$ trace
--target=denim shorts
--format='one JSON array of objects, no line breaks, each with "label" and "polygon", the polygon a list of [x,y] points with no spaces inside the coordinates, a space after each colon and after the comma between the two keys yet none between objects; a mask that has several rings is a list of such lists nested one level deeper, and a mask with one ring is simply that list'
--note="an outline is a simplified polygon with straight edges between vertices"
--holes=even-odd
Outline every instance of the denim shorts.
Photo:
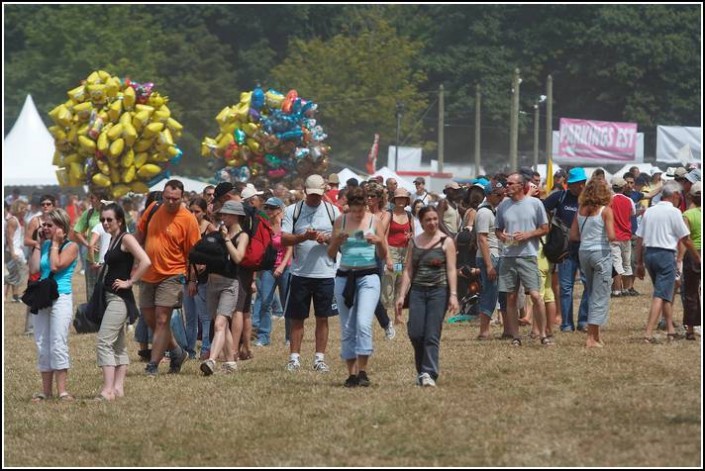
[{"label": "denim shorts", "polygon": [[653,297],[657,297],[669,302],[673,302],[674,287],[676,275],[676,252],[671,250],[646,247],[644,263],[654,286]]}]

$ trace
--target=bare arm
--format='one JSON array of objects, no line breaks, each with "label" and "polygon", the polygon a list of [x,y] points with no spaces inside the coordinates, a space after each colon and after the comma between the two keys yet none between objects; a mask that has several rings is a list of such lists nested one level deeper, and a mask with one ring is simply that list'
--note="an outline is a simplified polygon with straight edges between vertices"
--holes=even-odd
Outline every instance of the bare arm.
[{"label": "bare arm", "polygon": [[341,214],[334,223],[333,231],[327,251],[328,256],[332,259],[335,259],[340,248],[344,244],[348,237],[348,234],[342,230],[342,223],[343,217]]},{"label": "bare arm", "polygon": [[36,229],[37,230],[40,224],[40,217],[34,217],[28,224],[25,231],[24,240],[24,245],[28,247],[39,249],[41,248],[41,243],[37,240],[33,240],[32,236]]},{"label": "bare arm", "polygon": [[400,289],[398,297],[395,303],[395,317],[397,322],[401,322],[402,310],[405,296],[409,289],[413,275],[412,261],[413,243],[413,238],[409,243],[406,256]]},{"label": "bare arm", "polygon": [[8,253],[13,259],[18,258],[19,254],[15,254],[13,241],[14,235],[18,228],[18,222],[17,218],[13,217],[7,222],[6,231],[6,245]]},{"label": "bare arm", "polygon": [[[227,238],[227,234],[224,236],[225,240],[225,246],[232,260],[236,263],[240,263],[244,257],[246,249],[249,243],[249,236],[243,232],[238,238],[237,247],[233,244],[231,239]],[[224,225],[220,231],[227,231]]]},{"label": "bare arm", "polygon": [[65,239],[63,231],[59,227],[55,231],[53,239],[50,248],[49,258],[50,266],[50,270],[55,273],[64,269],[70,265],[78,257],[78,246],[75,244],[67,244],[62,251],[61,246]]},{"label": "bare arm", "polygon": [[[376,225],[375,234],[372,238],[368,238],[368,241],[372,240],[376,245],[377,256],[381,259],[386,259],[388,255],[388,252],[386,236],[384,236],[384,221],[377,219]],[[388,216],[390,214],[384,213]]]},{"label": "bare arm", "polygon": [[126,289],[132,287],[134,283],[140,280],[151,264],[151,261],[144,250],[133,235],[129,234],[124,234],[121,244],[121,249],[126,252],[132,254],[137,264],[137,268],[133,270],[129,280],[115,280],[113,287],[115,289]]},{"label": "bare arm", "polygon": [[455,244],[452,238],[447,238],[444,245],[445,245],[444,249],[446,257],[446,266],[448,282],[450,290],[450,295],[448,305],[448,311],[453,314],[459,311],[459,307],[457,295],[457,278],[456,255],[456,249]]}]

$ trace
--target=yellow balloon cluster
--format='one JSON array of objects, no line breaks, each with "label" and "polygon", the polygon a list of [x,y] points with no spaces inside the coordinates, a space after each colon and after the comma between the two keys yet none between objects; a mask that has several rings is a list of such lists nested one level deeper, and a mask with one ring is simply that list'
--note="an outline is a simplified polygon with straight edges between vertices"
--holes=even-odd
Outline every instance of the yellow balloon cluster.
[{"label": "yellow balloon cluster", "polygon": [[138,83],[112,75],[102,70],[92,72],[78,87],[68,91],[68,100],[54,108],[49,114],[54,123],[49,129],[55,141],[56,149],[52,163],[60,168],[56,170],[58,182],[63,186],[79,186],[85,184],[91,187],[106,190],[116,199],[130,192],[146,193],[153,184],[169,176],[169,166],[180,161],[183,152],[175,145],[175,140],[181,136],[183,126],[173,118],[167,104],[169,98],[153,91],[153,83]]}]

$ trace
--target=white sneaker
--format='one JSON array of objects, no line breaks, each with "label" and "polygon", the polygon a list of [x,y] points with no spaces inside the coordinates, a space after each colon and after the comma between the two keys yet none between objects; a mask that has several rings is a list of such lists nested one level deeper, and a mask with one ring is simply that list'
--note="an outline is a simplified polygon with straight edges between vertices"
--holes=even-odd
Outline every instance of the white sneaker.
[{"label": "white sneaker", "polygon": [[396,332],[392,322],[390,320],[390,322],[388,326],[385,330],[385,336],[386,340],[391,340],[395,338],[396,334]]},{"label": "white sneaker", "polygon": [[231,362],[224,362],[222,366],[222,369],[223,373],[227,374],[231,374],[237,372],[237,362],[233,361]]},{"label": "white sneaker", "polygon": [[322,360],[318,360],[320,361],[315,361],[313,366],[313,370],[316,371],[323,373],[328,373],[330,370],[329,366]]},{"label": "white sneaker", "polygon": [[418,378],[418,384],[423,387],[436,387],[436,383],[435,382],[430,376],[428,373],[421,373]]},{"label": "white sneaker", "polygon": [[298,371],[300,368],[300,363],[298,360],[290,359],[286,365],[286,369],[291,372]]}]

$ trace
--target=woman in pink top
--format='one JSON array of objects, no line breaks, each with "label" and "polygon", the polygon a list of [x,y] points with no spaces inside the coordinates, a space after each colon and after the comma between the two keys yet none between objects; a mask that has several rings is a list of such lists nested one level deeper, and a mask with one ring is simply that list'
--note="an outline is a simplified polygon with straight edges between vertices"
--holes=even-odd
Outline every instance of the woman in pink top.
[{"label": "woman in pink top", "polygon": [[[283,215],[284,204],[279,198],[271,197],[264,203],[264,209],[269,219],[273,232],[272,243],[278,252],[273,270],[260,271],[259,288],[254,310],[253,327],[257,333],[256,346],[265,346],[270,344],[271,324],[271,308],[277,286],[279,290],[279,296],[283,307],[287,298],[289,282],[289,268],[293,251],[293,246],[285,247],[281,245],[281,226]],[[287,318],[286,334],[288,340],[290,330]]]}]

